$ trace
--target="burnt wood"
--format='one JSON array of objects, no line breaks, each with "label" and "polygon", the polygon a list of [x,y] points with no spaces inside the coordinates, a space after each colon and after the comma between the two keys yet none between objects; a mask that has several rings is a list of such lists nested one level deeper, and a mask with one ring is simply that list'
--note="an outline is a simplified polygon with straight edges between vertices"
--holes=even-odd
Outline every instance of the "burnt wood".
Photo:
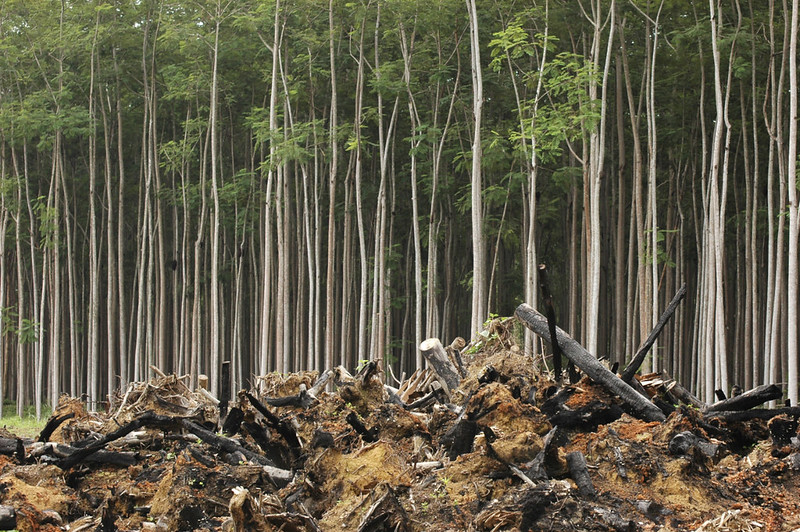
[{"label": "burnt wood", "polygon": [[356,413],[351,411],[346,417],[347,423],[351,425],[356,432],[361,435],[362,438],[365,442],[370,443],[377,441],[379,432],[376,426],[371,429],[367,429],[365,425],[361,421]]},{"label": "burnt wood", "polygon": [[710,419],[720,419],[728,422],[747,421],[757,419],[768,420],[778,415],[786,415],[796,417],[800,417],[800,407],[785,407],[774,409],[755,409],[740,411],[718,411],[708,412],[704,415]]},{"label": "burnt wood", "polygon": [[773,383],[769,385],[762,385],[736,396],[719,401],[707,407],[706,412],[735,411],[739,411],[748,410],[769,401],[780,399],[782,395],[781,388]]},{"label": "burnt wood", "polygon": [[65,421],[74,417],[76,415],[73,413],[68,413],[61,416],[52,416],[48,421],[38,436],[37,441],[42,442],[47,442],[52,435],[55,430]]},{"label": "burnt wood", "polygon": [[687,290],[685,283],[676,294],[640,348],[622,372],[621,379],[627,383],[631,381],[643,362],[647,354],[674,313],[681,301],[685,297]]},{"label": "burnt wood", "polygon": [[552,295],[550,291],[548,281],[547,268],[545,264],[538,265],[539,273],[539,283],[547,319],[549,333],[552,340],[551,344],[553,352],[553,369],[556,381],[560,384],[562,375],[562,352],[556,334],[556,321]]},{"label": "burnt wood", "polygon": [[[667,418],[660,409],[649,400],[638,393],[621,379],[607,369],[592,355],[560,328],[556,328],[556,335],[566,357],[572,361],[593,380],[603,386],[610,392],[620,398],[625,404],[629,406],[635,415],[646,421],[663,421]],[[546,318],[527,304],[522,303],[516,310],[515,314],[526,326],[546,341],[551,341]]]},{"label": "burnt wood", "polygon": [[273,428],[286,440],[290,447],[295,448],[300,448],[301,444],[294,428],[288,423],[282,420],[268,409],[256,398],[248,392],[245,392],[245,396],[255,409],[265,417],[268,425]]},{"label": "burnt wood", "polygon": [[0,505],[0,529],[7,530],[11,530],[16,529],[17,523],[15,507],[8,505]]},{"label": "burnt wood", "polygon": [[567,454],[566,459],[570,474],[578,487],[579,493],[584,497],[592,499],[596,497],[596,492],[589,474],[585,457],[581,451],[574,451]]}]

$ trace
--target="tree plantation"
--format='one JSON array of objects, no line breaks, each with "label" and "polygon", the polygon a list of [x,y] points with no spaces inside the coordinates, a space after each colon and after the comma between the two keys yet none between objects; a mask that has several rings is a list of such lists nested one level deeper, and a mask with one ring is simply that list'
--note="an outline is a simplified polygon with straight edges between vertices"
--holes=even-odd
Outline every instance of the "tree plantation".
[{"label": "tree plantation", "polygon": [[[492,315],[511,316],[520,302],[539,307],[538,264],[546,263],[558,324],[596,356],[626,364],[684,283],[688,293],[644,364],[648,370],[664,370],[709,403],[715,390],[780,383],[794,406],[798,401],[798,246],[800,234],[797,164],[797,60],[798,0],[527,0],[241,0],[143,1],[0,0],[0,397],[24,405],[55,404],[62,393],[84,397],[97,409],[116,390],[152,375],[151,365],[169,373],[210,376],[211,393],[220,394],[223,362],[229,361],[234,389],[247,386],[253,375],[356,366],[377,359],[397,377],[424,365],[418,345],[427,338],[474,337]],[[526,331],[525,349],[535,354],[542,346]]]}]

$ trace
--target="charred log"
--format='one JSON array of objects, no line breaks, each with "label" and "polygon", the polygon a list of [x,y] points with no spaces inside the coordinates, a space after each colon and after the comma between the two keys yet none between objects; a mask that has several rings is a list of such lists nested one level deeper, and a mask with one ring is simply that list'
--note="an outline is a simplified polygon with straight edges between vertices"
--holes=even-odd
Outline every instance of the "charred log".
[{"label": "charred log", "polygon": [[38,436],[37,441],[42,442],[47,442],[52,435],[55,430],[65,421],[74,417],[76,415],[70,412],[61,416],[54,416],[50,418]]},{"label": "charred log", "polygon": [[264,416],[267,422],[268,426],[275,429],[286,441],[291,448],[300,448],[301,444],[294,428],[288,423],[282,420],[268,409],[257,399],[251,393],[245,392],[244,394],[256,410]]},{"label": "charred log", "polygon": [[645,341],[629,363],[621,373],[621,379],[626,382],[630,382],[637,371],[643,362],[647,354],[677,308],[687,291],[685,283],[674,297]]},{"label": "charred log", "polygon": [[[663,421],[667,419],[658,407],[635,391],[626,383],[607,369],[593,356],[584,349],[581,345],[562,330],[557,328],[558,341],[562,348],[565,356],[571,360],[594,381],[605,387],[608,391],[617,396],[630,407],[634,414],[647,421]],[[550,343],[550,336],[546,320],[542,315],[526,304],[521,304],[516,311],[516,316],[534,332]]]},{"label": "charred log", "polygon": [[782,392],[779,386],[773,384],[759,386],[737,396],[722,400],[709,406],[705,412],[739,411],[742,410],[748,410],[769,401],[776,400],[782,396]]},{"label": "charred log", "polygon": [[579,451],[574,451],[567,454],[566,460],[569,468],[570,474],[578,487],[579,492],[584,498],[596,498],[596,492],[589,474],[585,456]]}]

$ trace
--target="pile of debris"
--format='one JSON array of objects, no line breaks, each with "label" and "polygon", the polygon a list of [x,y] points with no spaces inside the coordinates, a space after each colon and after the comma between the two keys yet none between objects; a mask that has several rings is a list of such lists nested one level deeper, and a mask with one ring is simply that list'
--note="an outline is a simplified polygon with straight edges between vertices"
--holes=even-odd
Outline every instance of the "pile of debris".
[{"label": "pile of debris", "polygon": [[4,433],[0,439],[0,528],[24,531],[199,530],[263,531],[662,530],[791,530],[800,526],[798,408],[754,408],[781,395],[777,387],[763,387],[707,406],[665,375],[631,376],[610,371],[559,329],[556,340],[580,380],[566,385],[537,366],[514,342],[514,329],[522,322],[549,342],[551,329],[545,318],[523,304],[514,318],[492,321],[480,344],[465,345],[460,339],[448,346],[433,338],[419,346],[430,365],[391,387],[378,360],[366,364],[352,375],[345,369],[261,377],[253,390],[239,392],[236,401],[220,403],[204,389],[190,390],[182,377],[160,375],[146,383],[132,383],[105,414],[86,412],[78,400],[64,398],[35,443]]}]

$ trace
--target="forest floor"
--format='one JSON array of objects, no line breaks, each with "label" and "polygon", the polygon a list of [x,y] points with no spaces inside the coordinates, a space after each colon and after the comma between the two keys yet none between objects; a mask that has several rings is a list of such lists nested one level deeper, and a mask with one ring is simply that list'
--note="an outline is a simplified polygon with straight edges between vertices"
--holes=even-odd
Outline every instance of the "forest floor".
[{"label": "forest floor", "polygon": [[[263,376],[249,399],[243,392],[229,410],[243,415],[220,431],[219,407],[206,393],[188,389],[178,377],[166,376],[130,386],[108,414],[88,413],[76,399],[64,399],[51,418],[62,420],[44,444],[24,439],[25,452],[0,454],[0,505],[15,509],[17,531],[93,530],[415,531],[514,530],[783,531],[800,530],[800,458],[796,418],[783,415],[781,423],[756,419],[734,422],[705,417],[697,408],[677,407],[664,422],[644,422],[624,412],[618,399],[585,377],[573,385],[556,386],[514,343],[511,335],[497,328],[492,341],[464,357],[465,376],[446,401],[421,371],[414,385],[410,377],[397,392],[405,407],[389,400],[380,367],[351,376],[339,368],[328,391],[308,396],[319,376],[315,372]],[[92,454],[72,464],[66,460],[73,452],[99,441],[109,456],[92,462]],[[583,455],[590,483],[580,482],[569,459]],[[430,388],[440,400],[427,405],[410,405]],[[168,423],[183,419],[213,429],[207,433]],[[143,423],[116,440],[113,436],[138,419]],[[278,398],[296,398],[300,403],[275,407]],[[158,426],[143,422],[151,414],[160,415]],[[687,438],[698,445],[679,446]]]}]

